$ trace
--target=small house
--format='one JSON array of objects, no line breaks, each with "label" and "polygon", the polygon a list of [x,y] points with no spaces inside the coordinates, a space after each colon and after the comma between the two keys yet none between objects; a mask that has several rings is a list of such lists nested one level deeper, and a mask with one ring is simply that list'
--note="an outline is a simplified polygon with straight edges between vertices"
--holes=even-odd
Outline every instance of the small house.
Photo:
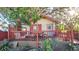
[{"label": "small house", "polygon": [[52,17],[48,15],[41,15],[41,19],[39,20],[30,27],[30,31],[35,32],[33,31],[37,31],[41,33],[41,32],[45,32],[49,35],[53,35],[55,32],[56,27],[56,23],[57,23],[59,22]]}]

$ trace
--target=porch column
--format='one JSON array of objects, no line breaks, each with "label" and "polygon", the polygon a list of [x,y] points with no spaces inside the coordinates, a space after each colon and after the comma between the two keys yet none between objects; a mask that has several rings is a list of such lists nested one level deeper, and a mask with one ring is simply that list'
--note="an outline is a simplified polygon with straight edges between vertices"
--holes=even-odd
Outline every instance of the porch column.
[{"label": "porch column", "polygon": [[53,30],[55,30],[55,22],[53,25]]}]

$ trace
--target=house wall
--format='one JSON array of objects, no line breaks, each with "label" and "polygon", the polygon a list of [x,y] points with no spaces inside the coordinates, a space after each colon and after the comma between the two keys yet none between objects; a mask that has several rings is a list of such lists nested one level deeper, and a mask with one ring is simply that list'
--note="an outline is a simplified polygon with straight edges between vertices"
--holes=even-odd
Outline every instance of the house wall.
[{"label": "house wall", "polygon": [[43,19],[43,18],[39,20],[34,24],[42,24],[42,28],[43,32],[45,30],[47,30],[47,24],[53,24],[53,29],[55,29],[55,23],[47,19]]}]

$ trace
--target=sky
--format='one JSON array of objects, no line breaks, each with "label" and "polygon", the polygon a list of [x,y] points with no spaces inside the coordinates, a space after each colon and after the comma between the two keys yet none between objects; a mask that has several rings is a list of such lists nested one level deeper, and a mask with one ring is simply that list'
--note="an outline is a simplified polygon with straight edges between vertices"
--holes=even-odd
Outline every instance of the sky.
[{"label": "sky", "polygon": [[2,26],[7,27],[8,27],[9,21],[8,22],[7,18],[5,18],[0,12],[0,25],[3,25],[1,26],[0,26],[0,30],[3,31],[7,31],[9,29],[3,28],[2,27]]}]

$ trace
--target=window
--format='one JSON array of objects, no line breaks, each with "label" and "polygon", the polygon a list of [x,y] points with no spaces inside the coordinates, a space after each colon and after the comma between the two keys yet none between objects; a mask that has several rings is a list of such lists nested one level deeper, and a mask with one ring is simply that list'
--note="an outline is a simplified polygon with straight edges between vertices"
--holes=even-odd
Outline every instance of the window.
[{"label": "window", "polygon": [[54,24],[47,24],[47,28],[48,32],[47,31],[48,36],[54,36],[55,32],[51,31],[54,30]]},{"label": "window", "polygon": [[53,25],[51,24],[47,24],[47,28],[48,30],[52,30],[53,29]]},{"label": "window", "polygon": [[51,29],[51,26],[48,26],[48,29]]}]

